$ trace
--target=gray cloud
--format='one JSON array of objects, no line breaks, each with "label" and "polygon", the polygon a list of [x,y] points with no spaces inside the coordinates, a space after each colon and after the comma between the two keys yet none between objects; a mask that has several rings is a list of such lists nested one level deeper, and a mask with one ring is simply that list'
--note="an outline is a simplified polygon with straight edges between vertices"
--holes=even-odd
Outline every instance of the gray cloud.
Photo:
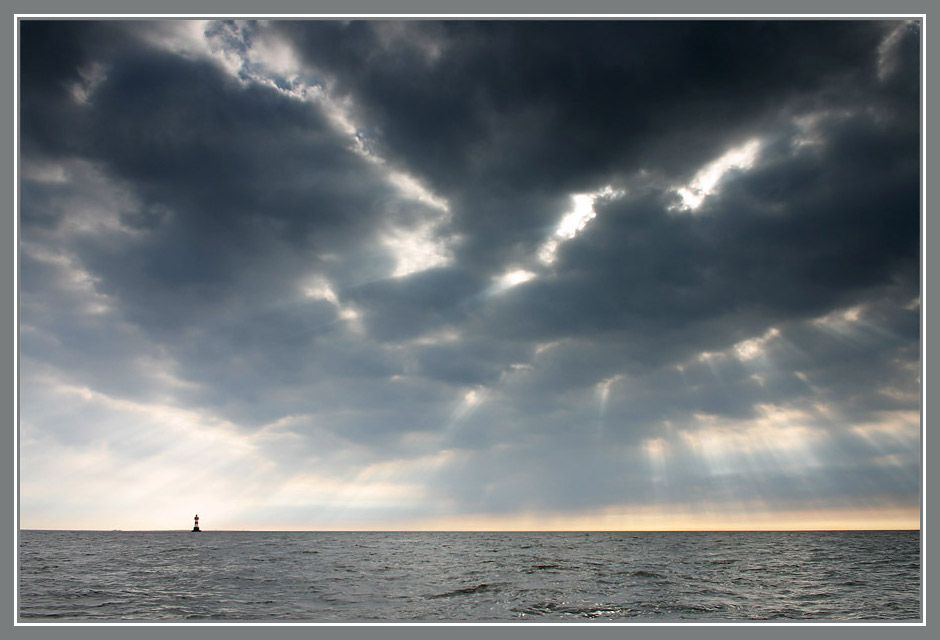
[{"label": "gray cloud", "polygon": [[[424,498],[380,511],[392,518],[514,510],[567,511],[631,503],[670,504],[703,496],[729,505],[761,499],[771,508],[917,503],[918,445],[911,419],[920,407],[920,164],[919,31],[911,25],[891,49],[879,47],[897,23],[868,21],[535,21],[206,23],[200,31],[174,23],[24,21],[21,36],[21,333],[25,419],[38,434],[70,448],[119,439],[121,412],[182,411],[207,434],[219,424],[279,469],[273,484],[308,477],[311,463],[338,482],[421,485]],[[709,164],[751,141],[752,155],[717,169],[698,208],[683,210],[681,193]],[[575,196],[607,188],[576,232],[556,233]],[[93,394],[66,422],[41,407],[77,384]],[[287,506],[257,508],[286,518]],[[137,440],[127,456],[146,455]]]}]

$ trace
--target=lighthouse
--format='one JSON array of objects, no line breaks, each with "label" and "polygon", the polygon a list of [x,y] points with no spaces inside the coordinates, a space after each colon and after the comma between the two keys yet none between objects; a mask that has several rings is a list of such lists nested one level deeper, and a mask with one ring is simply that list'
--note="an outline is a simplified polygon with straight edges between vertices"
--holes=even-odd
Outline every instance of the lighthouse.
[{"label": "lighthouse", "polygon": [[199,518],[198,513],[196,516],[195,514],[194,524],[194,528],[193,526],[192,532],[199,532],[201,531],[199,527]]}]

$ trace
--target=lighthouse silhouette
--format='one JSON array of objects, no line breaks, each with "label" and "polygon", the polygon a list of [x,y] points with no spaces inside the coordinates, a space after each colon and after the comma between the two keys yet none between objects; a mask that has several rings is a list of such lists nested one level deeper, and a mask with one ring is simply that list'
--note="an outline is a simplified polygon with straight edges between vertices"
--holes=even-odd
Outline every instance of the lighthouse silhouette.
[{"label": "lighthouse silhouette", "polygon": [[194,528],[193,526],[192,532],[199,532],[201,531],[199,527],[199,518],[198,513],[196,516],[195,514],[194,524]]}]

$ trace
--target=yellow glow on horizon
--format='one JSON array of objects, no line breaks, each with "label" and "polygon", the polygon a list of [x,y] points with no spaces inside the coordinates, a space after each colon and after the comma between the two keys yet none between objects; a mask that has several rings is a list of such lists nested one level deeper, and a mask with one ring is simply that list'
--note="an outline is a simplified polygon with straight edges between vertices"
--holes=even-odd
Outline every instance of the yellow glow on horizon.
[{"label": "yellow glow on horizon", "polygon": [[[350,513],[345,517],[312,517],[300,523],[274,520],[264,523],[245,521],[242,516],[249,510],[221,504],[200,504],[192,514],[184,507],[161,512],[161,520],[151,514],[137,514],[110,521],[105,520],[102,513],[35,514],[21,521],[22,529],[72,529],[177,530],[191,524],[193,513],[199,512],[205,530],[284,531],[466,531],[472,532],[579,531],[786,531],[835,530],[920,530],[920,510],[918,506],[901,506],[843,507],[775,510],[759,501],[749,504],[729,504],[697,503],[650,505],[623,505],[581,512],[527,512],[515,514],[476,513],[408,519],[374,518]],[[373,491],[357,496],[362,500],[412,500],[416,497],[408,486],[377,483]],[[303,490],[301,484],[292,489]]]},{"label": "yellow glow on horizon", "polygon": [[724,511],[703,510],[700,505],[685,504],[661,506],[628,505],[582,513],[467,514],[402,520],[378,520],[352,519],[341,522],[311,522],[305,525],[273,522],[265,526],[245,527],[232,522],[223,522],[213,528],[220,530],[291,531],[370,531],[445,532],[449,531],[482,532],[619,531],[630,532],[713,531],[920,530],[920,512],[918,507],[849,507],[825,509],[759,510],[756,504],[753,510],[741,508]]},{"label": "yellow glow on horizon", "polygon": [[918,508],[897,508],[871,509],[855,508],[753,512],[695,512],[686,504],[687,512],[678,509],[672,514],[665,508],[642,506],[582,515],[561,515],[553,517],[544,515],[498,516],[459,516],[413,523],[404,528],[408,530],[527,531],[704,531],[787,530],[853,530],[920,529],[920,514]]}]

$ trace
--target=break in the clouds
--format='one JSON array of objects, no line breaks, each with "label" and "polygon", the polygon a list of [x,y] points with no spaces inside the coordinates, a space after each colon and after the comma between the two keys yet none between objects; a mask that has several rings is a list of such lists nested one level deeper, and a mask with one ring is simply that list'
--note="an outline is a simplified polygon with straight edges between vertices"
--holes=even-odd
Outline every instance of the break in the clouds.
[{"label": "break in the clouds", "polygon": [[20,25],[19,291],[21,524],[27,527],[182,528],[198,510],[207,528],[516,527],[534,528],[918,526],[920,498],[920,24],[901,20],[669,21],[22,21]]}]

